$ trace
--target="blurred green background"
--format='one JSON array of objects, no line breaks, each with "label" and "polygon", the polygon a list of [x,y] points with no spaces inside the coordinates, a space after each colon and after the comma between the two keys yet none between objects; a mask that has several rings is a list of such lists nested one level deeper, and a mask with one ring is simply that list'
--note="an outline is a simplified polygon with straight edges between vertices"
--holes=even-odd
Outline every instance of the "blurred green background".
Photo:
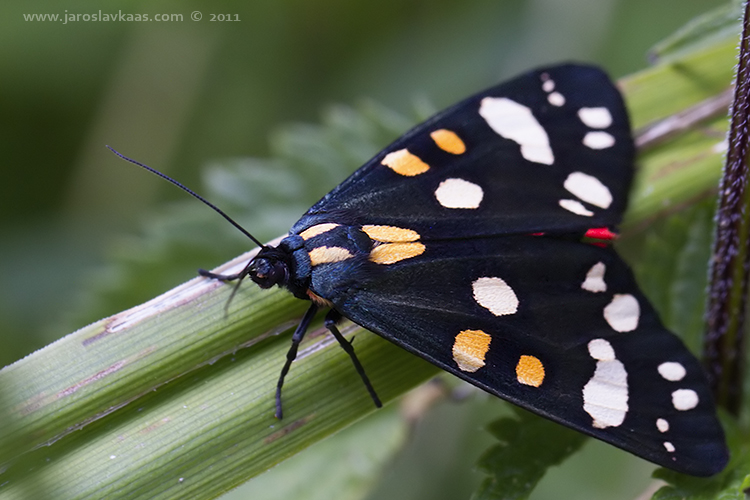
[{"label": "blurred green background", "polygon": [[[194,276],[197,266],[212,267],[251,246],[239,237],[225,244],[224,222],[171,186],[117,159],[103,147],[107,144],[164,172],[203,193],[215,193],[206,183],[207,168],[244,158],[273,156],[285,136],[277,132],[293,122],[316,123],[331,103],[356,104],[370,99],[404,115],[404,124],[432,109],[441,108],[524,69],[552,62],[575,60],[600,64],[616,78],[644,68],[648,48],[699,14],[725,3],[717,0],[559,0],[447,1],[381,0],[375,3],[338,0],[256,0],[249,2],[5,2],[0,9],[0,153],[4,173],[0,188],[0,327],[4,348],[0,353],[3,366],[89,322],[137,304]],[[263,239],[283,234],[299,214],[334,185],[326,182],[265,189],[255,198],[237,201],[255,208],[239,220]],[[25,21],[24,14],[96,14],[100,12],[119,14],[182,14],[182,22]],[[206,233],[174,222],[184,211],[205,217]],[[273,163],[258,171],[258,187],[287,183],[287,177],[260,177],[274,174]],[[140,276],[136,285],[125,262],[139,261]],[[157,241],[161,232],[171,232],[181,245]],[[608,453],[623,456],[598,442],[587,445]],[[212,15],[228,15],[233,21],[212,21]],[[190,20],[192,12],[201,12],[201,21]],[[230,213],[232,195],[224,185]]]}]

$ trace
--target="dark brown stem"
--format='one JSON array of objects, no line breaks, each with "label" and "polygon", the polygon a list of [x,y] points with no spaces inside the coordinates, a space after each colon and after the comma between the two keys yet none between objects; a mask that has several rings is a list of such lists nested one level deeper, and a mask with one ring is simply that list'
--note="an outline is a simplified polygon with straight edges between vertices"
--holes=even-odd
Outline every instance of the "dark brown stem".
[{"label": "dark brown stem", "polygon": [[712,386],[717,403],[736,415],[739,411],[741,403],[743,372],[743,336],[747,298],[749,259],[748,219],[747,215],[750,211],[750,192],[747,188],[748,182],[748,126],[750,115],[750,4],[746,4],[745,9],[729,136],[729,144],[724,171],[720,186],[715,245],[712,259],[704,357]]}]

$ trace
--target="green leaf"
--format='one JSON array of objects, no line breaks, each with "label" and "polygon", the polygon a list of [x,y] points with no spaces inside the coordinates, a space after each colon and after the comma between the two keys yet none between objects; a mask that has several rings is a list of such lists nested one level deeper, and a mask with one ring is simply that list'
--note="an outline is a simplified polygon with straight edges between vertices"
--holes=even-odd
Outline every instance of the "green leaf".
[{"label": "green leaf", "polygon": [[709,199],[708,201],[698,205],[689,210],[683,220],[686,226],[686,239],[681,249],[675,253],[675,272],[669,288],[670,299],[668,327],[678,333],[695,354],[700,352],[704,330],[703,321],[706,303],[707,267],[710,258],[713,235],[713,220],[715,209],[715,199]]},{"label": "green leaf", "polygon": [[713,197],[673,215],[656,221],[648,228],[624,242],[621,249],[632,263],[639,285],[659,312],[664,324],[679,335],[696,354],[700,353],[706,296],[707,268],[711,247],[715,201]]},{"label": "green leaf", "polygon": [[477,464],[480,469],[490,475],[481,485],[472,500],[520,500],[528,498],[536,485],[542,478],[549,467],[560,464],[563,460],[579,449],[586,440],[586,436],[548,420],[516,408],[517,418],[502,418],[492,423],[487,430],[501,443],[490,448],[481,458]]}]

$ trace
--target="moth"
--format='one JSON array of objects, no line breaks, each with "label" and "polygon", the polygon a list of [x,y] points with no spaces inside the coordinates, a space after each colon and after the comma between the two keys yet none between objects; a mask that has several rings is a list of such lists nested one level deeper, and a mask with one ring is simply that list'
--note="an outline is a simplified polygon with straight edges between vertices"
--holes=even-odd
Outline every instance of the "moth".
[{"label": "moth", "polygon": [[[722,470],[729,456],[707,381],[698,360],[663,326],[626,265],[609,245],[623,216],[634,171],[634,147],[627,113],[620,93],[604,72],[592,66],[568,64],[534,70],[466,99],[413,128],[365,164],[308,210],[276,247],[265,245],[241,228],[261,249],[238,274],[221,275],[201,270],[203,276],[230,282],[248,277],[262,288],[278,286],[311,303],[297,328],[276,389],[276,416],[282,418],[281,389],[304,334],[320,307],[328,309],[324,325],[348,353],[376,405],[381,404],[349,341],[341,335],[335,324],[344,317],[487,392],[660,465],[691,475],[708,476]],[[223,212],[206,202],[236,226]]]}]

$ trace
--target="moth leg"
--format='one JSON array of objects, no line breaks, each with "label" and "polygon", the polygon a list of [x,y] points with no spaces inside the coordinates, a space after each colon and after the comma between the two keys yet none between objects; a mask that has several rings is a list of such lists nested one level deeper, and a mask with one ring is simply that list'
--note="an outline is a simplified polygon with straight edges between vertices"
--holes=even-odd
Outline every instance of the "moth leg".
[{"label": "moth leg", "polygon": [[331,333],[343,349],[349,356],[368,391],[376,407],[381,408],[382,404],[378,396],[370,382],[364,370],[355,353],[351,342],[346,339],[339,331],[335,325],[341,318],[341,314],[332,308],[327,314],[324,322],[325,326]]},{"label": "moth leg", "polygon": [[214,273],[203,269],[198,269],[198,275],[212,279],[223,281],[227,281],[242,280],[248,273],[250,262],[248,265],[240,271],[240,272],[228,275]]},{"label": "moth leg", "polygon": [[287,353],[286,360],[281,372],[277,385],[275,400],[275,404],[276,408],[275,417],[279,419],[283,418],[281,398],[281,394],[283,383],[292,363],[296,358],[299,346],[308,328],[318,309],[317,305],[313,303],[308,309],[294,332],[292,339],[292,345]]},{"label": "moth leg", "polygon": [[251,260],[240,272],[233,274],[227,275],[214,273],[203,269],[198,270],[199,275],[207,278],[225,282],[238,280],[234,286],[230,295],[230,296],[225,305],[225,315],[227,315],[229,307],[239,288],[243,280],[249,273],[250,266],[253,261]]},{"label": "moth leg", "polygon": [[223,281],[233,281],[239,279],[243,273],[241,272],[229,275],[218,274],[202,269],[198,269],[198,275],[212,279]]}]

